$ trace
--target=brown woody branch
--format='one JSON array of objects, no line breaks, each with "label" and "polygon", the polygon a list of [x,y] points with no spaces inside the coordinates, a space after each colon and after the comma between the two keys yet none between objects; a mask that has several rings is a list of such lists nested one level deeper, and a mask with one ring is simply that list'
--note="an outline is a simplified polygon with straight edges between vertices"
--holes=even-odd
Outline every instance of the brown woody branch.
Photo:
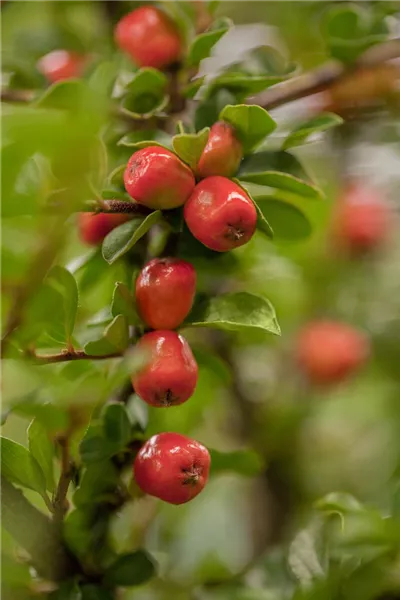
[{"label": "brown woody branch", "polygon": [[122,357],[122,353],[119,352],[111,353],[104,355],[93,355],[85,353],[83,350],[66,350],[59,353],[39,355],[32,351],[28,352],[27,354],[37,366],[55,363],[59,363],[80,360],[102,360]]},{"label": "brown woody branch", "polygon": [[373,67],[390,60],[400,58],[400,38],[396,38],[370,48],[357,59],[351,68],[346,67],[345,65],[337,61],[332,61],[314,70],[276,85],[261,93],[247,100],[247,104],[259,105],[266,109],[271,109],[292,101],[309,96],[315,93],[328,89],[331,85],[350,73]]}]

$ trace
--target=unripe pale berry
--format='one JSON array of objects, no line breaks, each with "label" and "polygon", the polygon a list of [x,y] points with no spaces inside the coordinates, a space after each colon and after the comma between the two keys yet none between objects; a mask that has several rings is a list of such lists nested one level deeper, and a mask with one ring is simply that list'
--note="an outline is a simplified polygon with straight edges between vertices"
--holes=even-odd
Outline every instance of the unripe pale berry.
[{"label": "unripe pale berry", "polygon": [[197,167],[197,173],[202,178],[218,175],[226,177],[231,177],[237,172],[243,155],[242,143],[237,139],[233,128],[227,123],[221,121],[214,124],[211,128],[208,140],[199,160]]},{"label": "unripe pale berry", "polygon": [[63,80],[82,76],[86,65],[87,59],[86,57],[66,50],[55,50],[43,56],[38,62],[38,69],[46,78],[51,83]]},{"label": "unripe pale berry", "polygon": [[153,436],[145,443],[138,453],[134,462],[134,476],[139,487],[146,493],[161,499],[169,503],[178,505],[189,501],[199,494],[207,483],[210,466],[210,456],[208,450],[198,442],[180,434],[164,432]]},{"label": "unripe pale berry", "polygon": [[182,404],[191,397],[196,387],[198,376],[198,367],[189,345],[184,337],[171,330],[161,330],[147,333],[139,341],[136,347],[138,351],[143,350],[144,354],[150,354],[147,366],[137,374],[132,377],[133,386],[137,394],[148,404],[157,407],[165,407]]},{"label": "unripe pale berry", "polygon": [[339,199],[333,217],[333,235],[336,246],[355,254],[366,252],[375,249],[387,240],[391,225],[391,211],[389,207],[376,191],[366,187],[360,183],[353,183],[348,185]]},{"label": "unripe pale berry", "polygon": [[215,176],[202,180],[196,187],[184,207],[184,217],[187,225],[193,236],[210,249],[221,252],[227,251],[243,245],[249,241],[255,232],[257,219],[257,213],[253,202],[242,188],[225,177]]},{"label": "unripe pale berry", "polygon": [[89,245],[96,245],[100,244],[109,232],[123,223],[129,220],[130,216],[125,214],[95,213],[80,213],[78,219],[79,234],[82,241]]},{"label": "unripe pale berry", "polygon": [[194,176],[190,168],[186,165],[174,154],[168,150],[158,146],[150,146],[134,153],[129,160],[124,175],[124,182],[127,193],[137,202],[150,208],[159,209],[171,209],[183,205],[195,187]]},{"label": "unripe pale berry", "polygon": [[143,6],[124,16],[117,25],[115,31],[115,40],[120,49],[127,53],[139,67],[152,67],[161,69],[179,60],[181,55],[182,43],[177,29],[174,24],[165,13],[151,6]]},{"label": "unripe pale berry", "polygon": [[307,376],[311,382],[318,384],[330,384],[340,382],[350,375],[365,362],[369,354],[369,343],[363,334],[349,325],[339,322],[322,320],[310,323],[304,327],[298,338],[296,348],[297,361],[300,367]]},{"label": "unripe pale berry", "polygon": [[157,258],[150,261],[143,267],[136,281],[136,303],[140,315],[147,325],[153,329],[174,329],[179,326],[189,313],[193,303],[196,289],[196,272],[191,264],[177,258]]}]

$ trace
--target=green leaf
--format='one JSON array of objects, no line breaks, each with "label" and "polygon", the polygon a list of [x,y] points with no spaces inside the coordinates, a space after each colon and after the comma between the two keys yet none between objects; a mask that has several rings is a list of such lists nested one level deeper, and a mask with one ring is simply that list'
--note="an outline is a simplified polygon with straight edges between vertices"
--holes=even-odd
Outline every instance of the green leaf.
[{"label": "green leaf", "polygon": [[203,33],[197,36],[192,42],[189,48],[187,60],[189,66],[196,66],[205,58],[209,56],[212,48],[230,28],[226,26],[221,28]]},{"label": "green leaf", "polygon": [[135,299],[133,295],[125,284],[121,282],[117,282],[115,285],[112,302],[111,311],[113,317],[120,315],[124,315],[130,325],[137,325],[141,322],[135,307]]},{"label": "green leaf", "polygon": [[314,505],[320,511],[328,513],[337,513],[342,514],[357,513],[364,510],[362,504],[350,494],[343,492],[332,492],[316,501]]},{"label": "green leaf", "polygon": [[136,73],[133,79],[125,88],[125,93],[122,105],[123,110],[140,118],[148,117],[161,110],[165,107],[168,101],[166,94],[167,78],[162,72],[152,68],[143,68]]},{"label": "green leaf", "polygon": [[243,144],[245,153],[251,150],[276,128],[276,123],[270,116],[266,110],[257,105],[250,106],[242,104],[243,105],[228,105],[220,113],[219,118],[231,124],[235,129],[237,135]]},{"label": "green leaf", "polygon": [[102,250],[103,258],[110,264],[112,264],[132,248],[140,238],[144,236],[150,229],[154,225],[160,221],[162,217],[162,212],[158,210],[143,218],[135,218],[121,225],[110,232],[103,241]]},{"label": "green leaf", "polygon": [[87,110],[93,110],[97,109],[99,96],[89,87],[87,83],[79,79],[70,79],[55,83],[48,88],[40,98],[36,101],[35,106],[41,108],[52,108],[71,111],[76,117],[79,113],[81,115]]},{"label": "green leaf", "polygon": [[142,550],[139,550],[133,553],[120,555],[112,565],[108,569],[105,574],[104,580],[107,585],[129,587],[143,584],[154,576],[156,571],[155,564],[148,553]]},{"label": "green leaf", "polygon": [[271,239],[274,237],[274,232],[263,213],[260,207],[249,192],[247,188],[241,184],[240,180],[233,178],[236,183],[243,188],[246,193],[250,196],[256,208],[257,212],[257,229],[266,235]]},{"label": "green leaf", "polygon": [[49,600],[82,600],[81,592],[76,581],[66,581],[62,582],[58,589],[50,594]]},{"label": "green leaf", "polygon": [[99,94],[103,94],[107,97],[111,96],[114,84],[116,80],[118,72],[115,64],[111,61],[104,61],[98,65],[90,76],[89,81],[89,85],[95,92]]},{"label": "green leaf", "polygon": [[203,129],[199,132],[194,134],[183,134],[175,135],[172,141],[173,147],[177,155],[195,171],[199,160],[208,140],[210,130],[208,127]]},{"label": "green leaf", "polygon": [[120,165],[113,169],[113,171],[109,174],[108,179],[109,184],[111,185],[115,185],[120,187],[124,187],[124,174],[126,167],[126,163]]},{"label": "green leaf", "polygon": [[85,352],[90,355],[100,356],[119,351],[122,352],[127,348],[129,342],[128,329],[128,325],[125,317],[121,315],[117,315],[113,320],[106,328],[102,337],[98,340],[88,342],[85,346]]},{"label": "green leaf", "polygon": [[117,143],[117,145],[139,149],[153,145],[164,147],[168,149],[172,149],[172,145],[171,136],[165,132],[160,130],[144,130],[142,131],[136,131],[130,132],[122,137]]},{"label": "green leaf", "polygon": [[329,129],[342,124],[343,120],[341,117],[333,113],[322,113],[298,127],[288,135],[283,145],[283,149],[286,149],[300,145],[305,142],[309,136]]},{"label": "green leaf", "polygon": [[103,426],[105,438],[109,441],[118,445],[122,449],[130,440],[132,427],[125,406],[119,403],[111,404],[106,407],[103,414]]},{"label": "green leaf", "polygon": [[56,265],[50,272],[47,278],[51,286],[55,288],[61,295],[63,300],[64,318],[66,337],[69,341],[74,329],[75,322],[78,304],[78,290],[76,281],[73,275],[66,269]]},{"label": "green leaf", "polygon": [[36,418],[31,423],[27,431],[28,435],[29,447],[30,452],[41,468],[46,480],[46,487],[49,492],[54,492],[55,488],[54,469],[53,461],[54,455],[54,447],[43,424]]},{"label": "green leaf", "polygon": [[258,329],[272,333],[276,335],[280,335],[280,330],[272,304],[267,299],[245,292],[238,292],[202,299],[196,303],[184,326],[207,327],[235,331],[243,329]]},{"label": "green leaf", "polygon": [[288,195],[286,199],[266,195],[256,197],[255,204],[260,212],[266,219],[271,226],[274,234],[274,238],[278,240],[298,241],[307,237],[312,233],[312,226],[309,219],[303,210],[295,202],[296,198]]},{"label": "green leaf", "polygon": [[95,585],[91,584],[81,586],[81,600],[114,600],[114,596],[112,592],[100,586]]},{"label": "green leaf", "polygon": [[239,182],[249,182],[268,187],[280,190],[284,190],[305,198],[318,199],[322,199],[322,192],[317,187],[298,178],[290,174],[276,171],[267,171],[260,173],[244,173],[240,175]]},{"label": "green leaf", "polygon": [[43,496],[46,492],[46,482],[44,474],[36,460],[28,450],[23,446],[5,437],[1,437],[1,469],[2,475],[11,482],[36,491]]},{"label": "green leaf", "polygon": [[119,451],[119,446],[105,438],[103,428],[101,424],[96,424],[89,427],[80,443],[79,449],[81,458],[84,463],[94,463],[104,461],[110,458]]},{"label": "green leaf", "polygon": [[213,449],[209,449],[211,460],[211,473],[216,474],[221,472],[230,471],[246,476],[256,476],[264,469],[264,463],[260,456],[254,450],[241,450],[229,452],[221,452]]},{"label": "green leaf", "polygon": [[210,84],[210,90],[213,94],[217,90],[224,89],[235,95],[237,101],[242,101],[247,97],[258,93],[270,87],[288,79],[288,75],[250,75],[239,72],[228,72],[220,75]]}]

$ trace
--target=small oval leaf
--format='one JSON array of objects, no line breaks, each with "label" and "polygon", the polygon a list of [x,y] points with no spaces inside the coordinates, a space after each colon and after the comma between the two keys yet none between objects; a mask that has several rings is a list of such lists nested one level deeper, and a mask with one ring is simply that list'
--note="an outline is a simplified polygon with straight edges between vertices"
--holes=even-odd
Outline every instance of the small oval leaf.
[{"label": "small oval leaf", "polygon": [[152,226],[159,222],[162,217],[161,211],[155,211],[145,218],[135,218],[121,225],[110,232],[103,241],[102,250],[103,257],[109,264],[113,263],[127,252],[135,245],[137,241],[147,233]]},{"label": "small oval leaf", "polygon": [[233,126],[239,139],[242,141],[245,153],[250,151],[276,128],[276,124],[267,111],[260,106],[252,105],[242,105],[228,105],[222,110],[219,117]]},{"label": "small oval leaf", "polygon": [[139,550],[133,553],[120,555],[112,565],[108,569],[105,574],[105,583],[111,585],[129,587],[143,584],[154,576],[156,568],[154,562],[148,553],[142,550]]}]

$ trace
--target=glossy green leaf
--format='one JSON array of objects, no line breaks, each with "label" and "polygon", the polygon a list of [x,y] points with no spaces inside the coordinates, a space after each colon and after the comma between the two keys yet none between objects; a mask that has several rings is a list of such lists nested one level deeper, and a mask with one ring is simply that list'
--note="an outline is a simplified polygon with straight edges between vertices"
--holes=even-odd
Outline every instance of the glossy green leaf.
[{"label": "glossy green leaf", "polygon": [[184,325],[198,327],[208,327],[233,331],[245,329],[258,329],[272,333],[276,335],[280,335],[280,329],[276,317],[274,308],[267,299],[245,292],[237,292],[198,300]]},{"label": "glossy green leaf", "polygon": [[136,73],[133,79],[126,87],[122,106],[124,110],[139,117],[148,117],[165,107],[168,100],[166,94],[167,78],[162,72],[152,68],[143,68]]},{"label": "glossy green leaf", "polygon": [[221,452],[213,449],[209,449],[211,460],[211,474],[218,474],[221,472],[231,471],[244,476],[255,476],[262,472],[264,465],[263,461],[259,455],[253,450],[241,450],[229,452]]},{"label": "glossy green leaf", "polygon": [[162,217],[162,212],[158,210],[143,218],[135,218],[121,225],[110,232],[103,241],[102,250],[103,258],[110,264],[112,264],[132,248],[140,238],[144,236],[150,229],[154,225],[160,221]]},{"label": "glossy green leaf", "polygon": [[105,583],[109,585],[115,585],[123,587],[129,587],[143,584],[155,575],[156,568],[154,562],[148,553],[142,550],[139,550],[133,553],[120,555],[112,565],[107,570],[105,574]]},{"label": "glossy green leaf", "polygon": [[127,348],[129,340],[128,333],[128,326],[127,321],[124,316],[118,314],[106,328],[102,337],[98,340],[88,342],[85,346],[85,352],[90,355],[100,356],[117,352],[122,352]]},{"label": "glossy green leaf", "polygon": [[205,128],[198,133],[192,134],[185,133],[174,136],[172,141],[173,147],[177,155],[195,171],[199,160],[208,140],[210,130],[209,128]]},{"label": "glossy green leaf", "polygon": [[218,29],[207,31],[197,36],[192,42],[189,48],[187,60],[189,66],[196,66],[205,58],[209,56],[213,47],[222,37],[228,30],[228,26]]},{"label": "glossy green leaf", "polygon": [[102,417],[103,423],[103,427],[105,438],[109,441],[119,445],[122,449],[127,444],[131,437],[131,423],[124,405],[119,403],[117,403],[108,405],[105,409]]},{"label": "glossy green leaf", "polygon": [[310,136],[327,130],[342,124],[343,120],[341,117],[333,113],[322,113],[298,127],[288,135],[283,145],[283,149],[287,149],[293,147],[303,144]]},{"label": "glossy green leaf", "polygon": [[78,290],[76,281],[73,275],[66,269],[56,265],[50,272],[47,278],[51,286],[55,288],[59,292],[63,299],[64,319],[66,338],[69,341],[74,329],[78,304]]},{"label": "glossy green leaf", "polygon": [[111,309],[112,316],[122,315],[125,316],[130,325],[137,325],[141,322],[135,307],[135,300],[134,296],[123,282],[116,282],[114,290]]},{"label": "glossy green leaf", "polygon": [[295,204],[280,198],[276,198],[269,196],[261,197],[256,199],[255,203],[263,217],[265,217],[271,226],[274,233],[274,238],[289,241],[297,241],[308,237],[312,232],[312,225],[304,212]]},{"label": "glossy green leaf", "polygon": [[267,111],[260,107],[255,105],[250,106],[242,104],[243,105],[228,105],[220,112],[220,119],[229,123],[235,128],[236,134],[243,144],[244,151],[248,152],[258,144],[276,128],[276,123],[270,116]]},{"label": "glossy green leaf", "polygon": [[1,437],[1,471],[3,476],[11,482],[33,490],[38,492],[43,496],[46,491],[46,481],[43,472],[38,463],[29,451],[23,446],[5,437]]},{"label": "glossy green leaf", "polygon": [[90,76],[89,81],[89,86],[97,93],[107,95],[105,96],[110,97],[117,77],[118,72],[115,64],[111,61],[103,61],[98,65]]},{"label": "glossy green leaf", "polygon": [[150,146],[155,145],[172,149],[172,145],[171,136],[162,130],[144,130],[142,131],[136,131],[130,132],[122,137],[117,143],[118,145],[138,149]]},{"label": "glossy green leaf", "polygon": [[[80,455],[83,462],[88,464],[105,461],[110,458],[119,451],[119,445],[105,438],[103,427],[100,423],[95,425],[91,425],[86,432],[79,446]],[[83,501],[78,499],[77,503],[83,503]],[[80,493],[84,496],[84,492]],[[92,484],[93,486],[93,480],[91,480]]]},{"label": "glossy green leaf", "polygon": [[126,168],[126,164],[122,164],[113,169],[113,171],[109,174],[108,179],[109,184],[118,186],[120,187],[124,187],[124,172]]},{"label": "glossy green leaf", "polygon": [[29,449],[31,454],[41,468],[45,477],[47,490],[53,493],[55,489],[54,468],[53,462],[54,454],[54,446],[49,437],[47,430],[41,422],[36,417],[31,423],[27,431],[28,435]]},{"label": "glossy green leaf", "polygon": [[284,190],[303,197],[313,199],[321,199],[323,193],[317,187],[290,174],[277,171],[267,171],[259,173],[244,173],[240,175],[240,181],[254,183],[260,185],[269,187],[280,190]]}]

